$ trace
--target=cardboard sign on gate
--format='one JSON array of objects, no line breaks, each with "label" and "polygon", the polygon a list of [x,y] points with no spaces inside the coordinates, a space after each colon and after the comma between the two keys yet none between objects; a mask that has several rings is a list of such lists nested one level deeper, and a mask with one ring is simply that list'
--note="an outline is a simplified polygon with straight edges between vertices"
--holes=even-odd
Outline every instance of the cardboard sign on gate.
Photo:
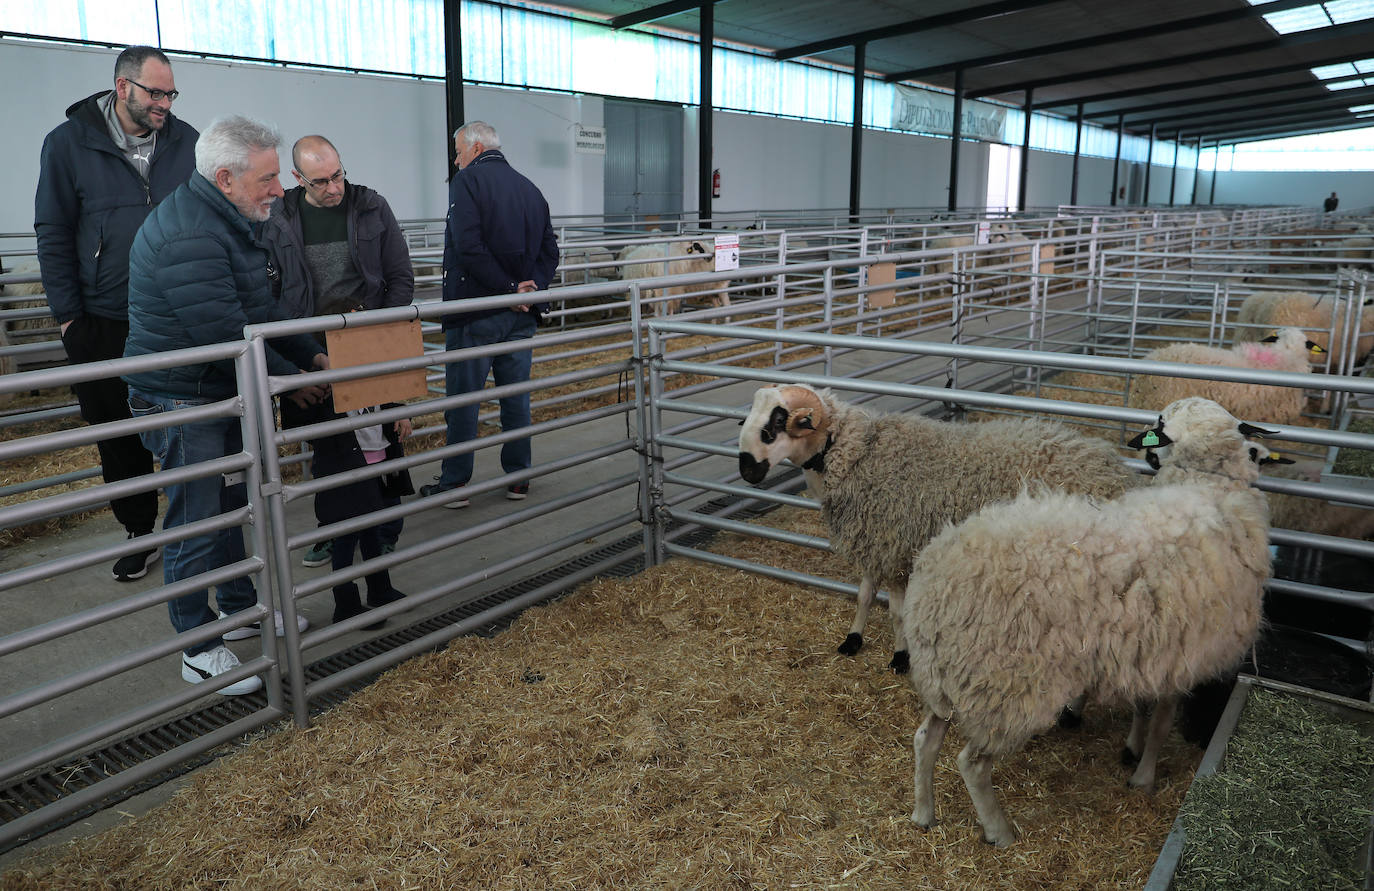
[{"label": "cardboard sign on gate", "polygon": [[[870,266],[868,271],[867,282],[868,286],[885,285],[895,285],[896,277],[896,264],[890,263],[877,263]],[[869,308],[883,308],[890,307],[896,304],[896,291],[895,287],[868,291],[866,295],[866,301]]]},{"label": "cardboard sign on gate", "polygon": [[[409,320],[362,327],[331,330],[326,333],[328,353],[332,369],[349,368],[403,358],[419,357],[424,353],[419,320]],[[332,388],[335,411],[343,412],[426,395],[425,368],[409,370],[333,383]]]}]

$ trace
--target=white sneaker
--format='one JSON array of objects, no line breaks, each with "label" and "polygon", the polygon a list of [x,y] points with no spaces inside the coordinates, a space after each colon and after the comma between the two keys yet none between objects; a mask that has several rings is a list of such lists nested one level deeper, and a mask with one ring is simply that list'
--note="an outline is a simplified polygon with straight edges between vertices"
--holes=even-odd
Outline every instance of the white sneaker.
[{"label": "white sneaker", "polygon": [[[224,640],[243,640],[261,635],[260,622],[256,622],[228,631],[222,635]],[[283,616],[280,610],[274,610],[274,614],[276,633],[278,637],[284,636]],[[299,632],[304,632],[309,626],[308,620],[298,614],[296,620]],[[218,616],[222,619],[229,615],[220,610]]]},{"label": "white sneaker", "polygon": [[[192,656],[183,653],[182,664],[182,673],[183,679],[193,684],[211,681],[216,677],[240,667],[242,662],[230,651],[222,645],[203,653]],[[224,695],[241,695],[255,692],[263,687],[262,680],[257,676],[252,676],[220,688],[216,691]]]}]

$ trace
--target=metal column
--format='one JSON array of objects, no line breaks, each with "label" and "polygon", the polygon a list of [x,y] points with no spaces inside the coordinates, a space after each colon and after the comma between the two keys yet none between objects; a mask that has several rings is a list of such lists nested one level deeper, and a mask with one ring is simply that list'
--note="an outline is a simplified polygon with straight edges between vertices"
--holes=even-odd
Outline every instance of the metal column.
[{"label": "metal column", "polygon": [[1020,172],[1018,188],[1018,206],[1021,212],[1027,212],[1027,199],[1029,160],[1033,88],[1027,88],[1025,92],[1024,109],[1023,143],[1020,159]]},{"label": "metal column", "polygon": [[1142,206],[1149,206],[1150,202],[1150,189],[1152,165],[1153,151],[1156,133],[1156,126],[1153,122],[1151,125],[1147,152],[1145,176],[1144,183],[1144,191],[1142,199]]},{"label": "metal column", "polygon": [[1078,205],[1079,172],[1080,166],[1082,130],[1083,124],[1083,103],[1079,102],[1077,106],[1076,114],[1074,119],[1076,127],[1074,153],[1072,167],[1070,205]]},{"label": "metal column", "polygon": [[455,170],[456,151],[452,134],[465,122],[463,95],[461,20],[461,0],[443,0],[445,64],[445,85],[447,124],[446,134],[448,165],[445,178]]},{"label": "metal column", "polygon": [[1200,158],[1202,143],[1202,136],[1196,138],[1195,155],[1194,178],[1190,201],[1190,205],[1196,205],[1197,201],[1198,183],[1200,171]]},{"label": "metal column", "polygon": [[714,32],[713,13],[714,3],[708,2],[699,6],[700,26],[699,53],[701,90],[698,117],[699,151],[698,190],[698,213],[700,226],[709,228],[708,221],[713,215],[712,201],[713,145],[712,121],[713,107],[713,54]]},{"label": "metal column", "polygon": [[1116,206],[1118,202],[1119,177],[1121,152],[1124,128],[1124,114],[1118,114],[1117,125],[1117,134],[1110,202],[1111,206]]},{"label": "metal column", "polygon": [[956,69],[955,74],[950,160],[950,174],[948,196],[948,211],[956,211],[958,204],[958,172],[959,150],[962,133],[962,124],[964,80],[964,69]]},{"label": "metal column", "polygon": [[863,94],[866,51],[866,43],[861,42],[854,45],[853,119],[851,133],[850,184],[849,214],[852,222],[857,222],[861,205],[861,174],[863,127]]},{"label": "metal column", "polygon": [[1176,131],[1174,138],[1174,149],[1173,160],[1171,168],[1171,174],[1169,204],[1171,208],[1175,203],[1176,176],[1179,145],[1181,131]]}]

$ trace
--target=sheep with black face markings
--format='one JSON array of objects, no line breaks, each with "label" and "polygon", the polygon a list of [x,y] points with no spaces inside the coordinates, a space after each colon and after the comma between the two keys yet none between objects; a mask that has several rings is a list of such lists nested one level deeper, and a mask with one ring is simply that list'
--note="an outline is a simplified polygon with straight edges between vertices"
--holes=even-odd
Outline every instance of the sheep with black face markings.
[{"label": "sheep with black face markings", "polygon": [[759,389],[740,435],[740,474],[748,483],[761,483],[771,467],[786,459],[804,469],[812,492],[818,497],[835,552],[862,569],[855,622],[838,652],[852,655],[861,649],[867,617],[879,588],[888,590],[895,651],[890,667],[904,673],[908,661],[901,631],[901,601],[914,555],[948,523],[957,522],[989,503],[1014,498],[1026,484],[1043,483],[1104,499],[1115,497],[1141,481],[1106,441],[1082,436],[1059,424],[1027,418],[1009,418],[977,423],[948,423],[909,414],[877,415],[806,386],[794,385]]},{"label": "sheep with black face markings", "polygon": [[911,656],[910,682],[927,706],[927,717],[914,737],[915,789],[912,821],[926,828],[935,823],[933,784],[935,762],[946,727],[956,722],[967,744],[956,759],[988,842],[1003,847],[1017,838],[990,782],[994,759],[1016,751],[1035,734],[1051,727],[1065,699],[1086,688],[1104,702],[1157,702],[1133,785],[1152,786],[1158,749],[1169,729],[1179,694],[1233,667],[1255,642],[1261,624],[1263,587],[1270,574],[1267,501],[1252,485],[1268,452],[1246,438],[1264,432],[1238,421],[1213,401],[1188,397],[1166,407],[1156,428],[1138,436],[1132,446],[1161,448],[1157,480],[1108,503],[1062,492],[1023,493],[1016,501],[991,506],[941,533],[915,559],[904,605],[904,627]]},{"label": "sheep with black face markings", "polygon": [[1239,342],[1252,342],[1264,338],[1273,327],[1293,327],[1302,329],[1313,341],[1332,354],[1333,367],[1340,368],[1344,365],[1345,346],[1349,339],[1345,321],[1347,312],[1351,311],[1357,328],[1355,358],[1360,361],[1374,349],[1374,305],[1363,305],[1350,310],[1345,298],[1339,299],[1326,294],[1316,295],[1297,291],[1253,292],[1245,298],[1237,313],[1235,339]]},{"label": "sheep with black face markings", "polygon": [[[714,252],[700,241],[676,241],[631,244],[624,249],[619,258],[623,264],[620,277],[626,281],[644,278],[681,275],[714,271]],[[643,290],[640,297],[645,300],[653,299],[661,293],[670,298],[663,303],[664,312],[671,315],[679,311],[684,296],[697,295],[718,306],[730,306],[729,292],[718,284],[686,286],[679,285]]]}]

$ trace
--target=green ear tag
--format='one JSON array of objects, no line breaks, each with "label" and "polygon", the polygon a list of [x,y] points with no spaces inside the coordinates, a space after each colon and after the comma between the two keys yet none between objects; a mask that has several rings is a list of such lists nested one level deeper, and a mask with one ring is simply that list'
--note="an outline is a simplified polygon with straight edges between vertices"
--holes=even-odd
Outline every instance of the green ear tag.
[{"label": "green ear tag", "polygon": [[1141,446],[1147,448],[1159,446],[1160,441],[1156,431],[1152,430],[1146,432],[1141,439]]}]

